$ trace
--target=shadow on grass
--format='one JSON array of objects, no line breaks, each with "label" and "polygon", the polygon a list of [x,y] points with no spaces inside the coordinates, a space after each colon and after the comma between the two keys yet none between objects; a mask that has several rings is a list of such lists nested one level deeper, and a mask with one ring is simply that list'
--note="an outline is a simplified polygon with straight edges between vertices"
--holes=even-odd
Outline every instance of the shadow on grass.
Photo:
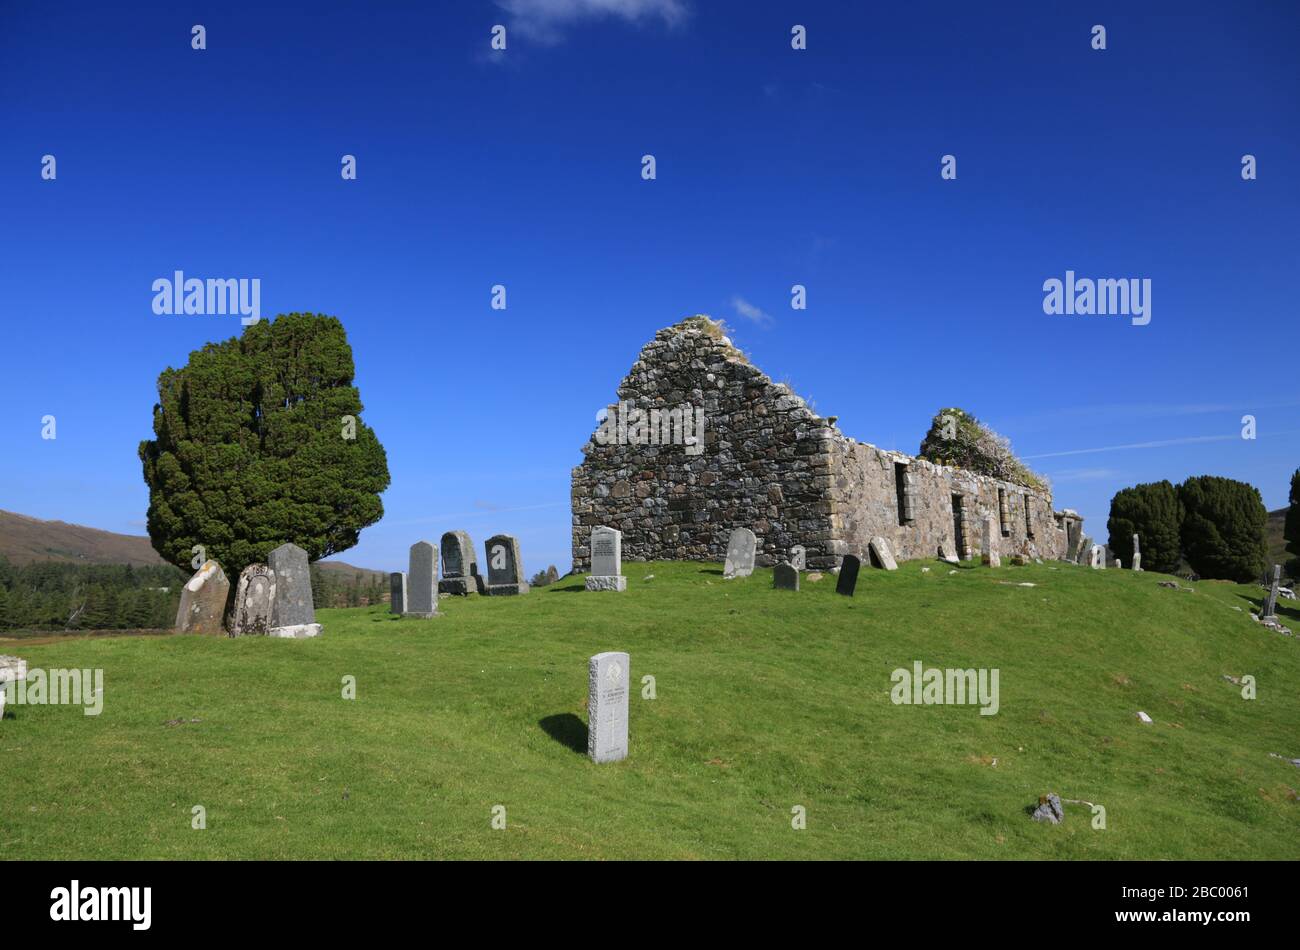
[{"label": "shadow on grass", "polygon": [[546,717],[538,721],[539,725],[551,738],[575,752],[585,755],[587,751],[588,739],[588,729],[586,724],[571,712]]},{"label": "shadow on grass", "polygon": [[585,592],[585,583],[560,587],[553,584],[546,588],[547,593],[564,592]]},{"label": "shadow on grass", "polygon": [[698,573],[716,575],[720,576],[724,573],[723,570],[717,569],[702,569]]}]

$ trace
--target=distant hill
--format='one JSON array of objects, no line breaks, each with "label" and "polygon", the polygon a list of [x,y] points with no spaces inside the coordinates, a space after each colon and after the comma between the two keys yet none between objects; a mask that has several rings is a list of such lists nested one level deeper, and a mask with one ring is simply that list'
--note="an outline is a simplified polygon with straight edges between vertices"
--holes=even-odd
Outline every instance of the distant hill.
[{"label": "distant hill", "polygon": [[[149,537],[116,533],[60,521],[43,520],[0,509],[0,554],[14,564],[21,565],[39,561],[51,561],[63,563],[130,565],[134,567],[163,565],[167,563],[153,550]],[[341,561],[319,561],[315,566],[328,573],[342,575],[350,582],[359,573],[367,584],[376,577],[386,583],[387,573],[357,567]]]}]

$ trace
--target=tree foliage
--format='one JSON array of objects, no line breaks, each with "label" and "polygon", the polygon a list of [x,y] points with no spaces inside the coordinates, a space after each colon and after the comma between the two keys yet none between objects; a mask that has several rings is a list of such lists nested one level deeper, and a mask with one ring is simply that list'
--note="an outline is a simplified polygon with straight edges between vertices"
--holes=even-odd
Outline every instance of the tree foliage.
[{"label": "tree foliage", "polygon": [[1112,498],[1107,526],[1109,533],[1109,548],[1126,564],[1132,565],[1133,553],[1132,536],[1138,534],[1143,569],[1171,574],[1177,571],[1181,558],[1181,536],[1183,509],[1176,487],[1166,480],[1122,489]]},{"label": "tree foliage", "polygon": [[1216,476],[1201,476],[1187,479],[1179,488],[1179,497],[1184,509],[1181,537],[1184,556],[1195,572],[1205,578],[1226,579],[1244,583],[1258,579],[1264,569],[1267,551],[1265,532],[1267,513],[1258,489],[1246,483]]},{"label": "tree foliage", "polygon": [[139,452],[150,497],[147,524],[153,546],[164,559],[188,572],[197,546],[221,563],[232,583],[245,565],[265,560],[270,551],[287,541],[301,546],[313,561],[355,545],[361,530],[383,516],[380,494],[390,483],[385,451],[373,431],[361,421],[362,402],[353,381],[354,363],[343,325],[334,317],[294,312],[248,326],[241,337],[204,346],[180,369],[168,368],[160,375],[153,424],[155,439],[141,442]]},{"label": "tree foliage", "polygon": [[1038,490],[1047,490],[1046,480],[1029,469],[1014,455],[1009,440],[995,432],[971,414],[959,408],[953,407],[940,410],[933,419],[931,425],[920,446],[919,457],[939,464],[959,467],[974,472]]},{"label": "tree foliage", "polygon": [[1286,551],[1294,556],[1286,566],[1288,574],[1292,577],[1300,577],[1300,468],[1292,474],[1289,497],[1289,506],[1285,516],[1283,534],[1286,545]]}]

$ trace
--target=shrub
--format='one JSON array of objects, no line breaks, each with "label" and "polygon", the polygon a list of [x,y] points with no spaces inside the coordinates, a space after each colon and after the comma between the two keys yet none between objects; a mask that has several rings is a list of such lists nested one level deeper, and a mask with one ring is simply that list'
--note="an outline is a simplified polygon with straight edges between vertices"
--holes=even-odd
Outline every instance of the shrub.
[{"label": "shrub", "polygon": [[1108,521],[1109,547],[1126,564],[1132,565],[1133,553],[1132,536],[1138,534],[1143,569],[1172,574],[1177,571],[1181,558],[1181,530],[1184,513],[1177,489],[1168,480],[1141,484],[1120,490],[1112,499]]},{"label": "shrub", "polygon": [[1257,581],[1264,568],[1267,550],[1265,536],[1267,513],[1258,489],[1244,482],[1213,476],[1188,478],[1179,488],[1179,496],[1184,509],[1181,537],[1184,555],[1193,570],[1203,577],[1233,580],[1242,583]]}]

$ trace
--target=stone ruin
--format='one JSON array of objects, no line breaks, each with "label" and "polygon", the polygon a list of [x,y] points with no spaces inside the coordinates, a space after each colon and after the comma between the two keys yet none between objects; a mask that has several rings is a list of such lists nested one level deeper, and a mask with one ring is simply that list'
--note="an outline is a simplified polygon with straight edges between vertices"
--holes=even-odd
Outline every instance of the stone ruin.
[{"label": "stone ruin", "polygon": [[775,383],[747,360],[708,317],[692,317],[655,334],[618,388],[618,400],[584,448],[585,460],[571,472],[572,553],[575,572],[589,569],[591,529],[603,525],[622,531],[622,555],[629,560],[723,560],[734,529],[749,528],[758,538],[757,564],[767,567],[786,560],[793,545],[804,548],[807,569],[834,569],[848,553],[868,561],[872,539],[882,539],[898,560],[940,557],[967,559],[979,554],[981,522],[994,518],[1001,555],[1050,560],[1080,554],[1083,520],[1074,510],[1053,511],[1051,493],[875,447],[844,436],[833,417],[821,417],[787,386]]}]

